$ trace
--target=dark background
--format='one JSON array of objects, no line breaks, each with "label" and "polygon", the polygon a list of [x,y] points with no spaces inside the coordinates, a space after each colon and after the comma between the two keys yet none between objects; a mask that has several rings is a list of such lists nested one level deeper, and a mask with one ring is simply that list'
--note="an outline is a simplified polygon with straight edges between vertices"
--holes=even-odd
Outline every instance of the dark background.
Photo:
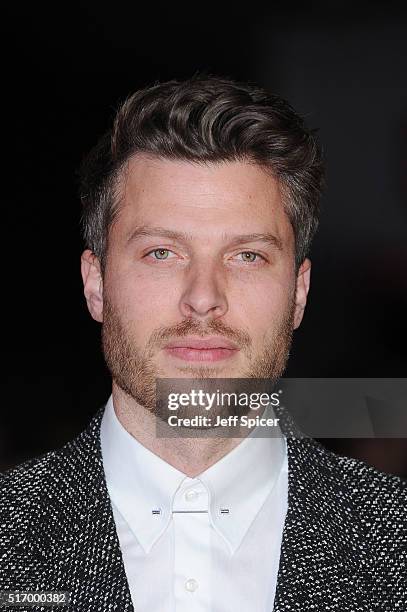
[{"label": "dark background", "polygon": [[[80,205],[78,200],[76,171],[82,157],[110,123],[118,103],[131,91],[158,80],[189,77],[198,70],[256,82],[287,98],[312,126],[319,128],[328,163],[328,183],[321,226],[312,251],[313,268],[312,289],[304,322],[296,334],[287,375],[301,377],[406,377],[407,247],[407,126],[407,13],[391,3],[337,2],[244,4],[221,8],[221,3],[163,4],[86,3],[20,4],[3,10],[4,33],[2,142],[5,168],[2,200],[3,366],[0,442],[0,471],[61,445],[79,433],[110,394],[110,383],[100,351],[99,325],[90,319],[83,299],[79,263],[82,246],[79,230]],[[385,471],[407,476],[407,440],[323,440],[327,447],[363,459]]]}]

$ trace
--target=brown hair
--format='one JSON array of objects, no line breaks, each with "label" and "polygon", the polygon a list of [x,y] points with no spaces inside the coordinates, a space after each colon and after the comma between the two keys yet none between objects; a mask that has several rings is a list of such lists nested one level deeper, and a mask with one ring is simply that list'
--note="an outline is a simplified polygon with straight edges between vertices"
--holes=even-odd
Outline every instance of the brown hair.
[{"label": "brown hair", "polygon": [[109,228],[119,207],[119,179],[125,163],[136,153],[148,153],[162,158],[190,161],[200,163],[245,160],[256,163],[271,171],[280,182],[287,214],[294,230],[296,266],[300,265],[307,254],[318,224],[319,203],[323,182],[323,166],[321,152],[315,137],[315,130],[307,129],[303,120],[285,100],[258,87],[224,78],[199,75],[185,81],[168,81],[137,91],[124,102],[117,112],[112,129],[107,132],[85,159],[81,167],[82,226],[85,243],[100,259],[103,271],[106,258]]}]

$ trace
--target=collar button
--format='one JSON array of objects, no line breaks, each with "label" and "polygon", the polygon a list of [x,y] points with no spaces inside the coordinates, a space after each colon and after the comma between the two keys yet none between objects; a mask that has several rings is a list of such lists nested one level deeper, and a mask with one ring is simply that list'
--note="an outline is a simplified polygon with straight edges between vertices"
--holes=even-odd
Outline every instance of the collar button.
[{"label": "collar button", "polygon": [[185,500],[189,502],[191,502],[196,501],[199,495],[199,494],[196,490],[192,489],[189,489],[185,494]]},{"label": "collar button", "polygon": [[185,588],[188,592],[192,592],[196,591],[199,585],[197,581],[195,579],[191,578],[185,582]]}]

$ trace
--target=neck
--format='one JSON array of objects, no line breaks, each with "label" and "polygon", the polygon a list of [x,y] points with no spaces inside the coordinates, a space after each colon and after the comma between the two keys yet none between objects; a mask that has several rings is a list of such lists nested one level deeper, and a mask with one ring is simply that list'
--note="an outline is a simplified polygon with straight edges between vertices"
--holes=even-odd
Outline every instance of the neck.
[{"label": "neck", "polygon": [[211,438],[178,438],[172,437],[166,438],[156,437],[156,416],[150,411],[140,405],[130,396],[120,389],[113,381],[112,394],[115,413],[118,419],[127,432],[139,441],[142,445],[168,463],[191,478],[195,477],[209,468],[242,442],[244,438],[223,438],[219,437]]}]

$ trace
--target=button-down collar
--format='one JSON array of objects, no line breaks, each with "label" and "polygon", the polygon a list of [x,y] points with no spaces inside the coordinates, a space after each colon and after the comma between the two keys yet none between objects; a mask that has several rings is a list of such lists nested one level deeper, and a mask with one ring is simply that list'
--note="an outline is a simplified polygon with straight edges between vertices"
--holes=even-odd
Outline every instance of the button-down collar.
[{"label": "button-down collar", "polygon": [[208,511],[212,525],[227,543],[231,554],[235,552],[273,487],[281,471],[286,451],[285,441],[281,437],[270,438],[256,437],[256,429],[229,453],[195,478],[190,478],[147,449],[122,426],[116,415],[111,395],[107,403],[101,426],[101,447],[107,486],[111,500],[128,524],[136,538],[147,553],[167,528],[174,512],[197,511],[201,512]]}]

